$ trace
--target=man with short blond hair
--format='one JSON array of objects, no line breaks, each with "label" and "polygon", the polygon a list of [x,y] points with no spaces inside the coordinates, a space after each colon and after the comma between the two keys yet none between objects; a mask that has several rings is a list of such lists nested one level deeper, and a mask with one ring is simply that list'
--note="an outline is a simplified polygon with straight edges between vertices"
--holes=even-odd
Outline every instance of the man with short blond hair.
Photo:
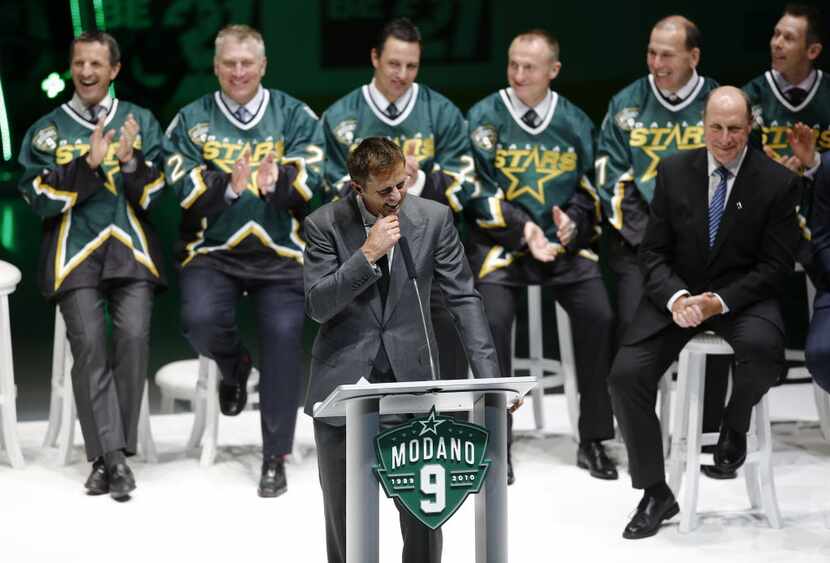
[{"label": "man with short blond hair", "polygon": [[[512,377],[512,330],[522,286],[539,285],[553,287],[555,297],[569,313],[572,325],[580,399],[578,465],[599,479],[616,479],[617,473],[601,442],[614,436],[612,413],[606,382],[613,352],[614,318],[591,243],[597,238],[599,225],[599,199],[590,179],[594,164],[594,125],[583,111],[549,86],[561,70],[558,41],[546,31],[535,29],[515,37],[508,51],[507,87],[473,105],[468,116],[479,190],[466,206],[466,214],[471,220],[468,253],[494,337],[503,377]],[[512,457],[508,448],[509,482],[513,482]]]},{"label": "man with short blond hair", "polygon": [[166,166],[182,209],[181,239],[177,248],[182,296],[182,324],[186,337],[197,352],[216,361],[220,372],[219,399],[222,412],[231,416],[239,414],[247,402],[246,384],[254,366],[250,353],[242,342],[236,320],[237,305],[244,293],[254,300],[258,327],[260,379],[259,388],[263,461],[258,493],[263,497],[276,497],[287,490],[283,459],[292,449],[302,374],[303,289],[302,280],[302,255],[305,245],[300,224],[318,187],[320,150],[311,143],[317,119],[307,105],[278,90],[261,87],[267,64],[261,35],[250,27],[235,24],[218,32],[213,66],[221,89],[189,104],[177,114],[167,131],[171,143]]}]

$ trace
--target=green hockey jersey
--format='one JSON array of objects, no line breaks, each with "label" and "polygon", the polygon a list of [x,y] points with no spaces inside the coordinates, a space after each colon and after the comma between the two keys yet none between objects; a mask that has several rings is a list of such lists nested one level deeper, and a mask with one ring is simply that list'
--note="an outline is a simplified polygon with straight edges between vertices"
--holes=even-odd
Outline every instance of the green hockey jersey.
[{"label": "green hockey jersey", "polygon": [[[162,255],[159,243],[149,223],[148,211],[159,198],[165,185],[162,169],[162,135],[158,123],[148,110],[114,98],[105,119],[104,132],[117,131],[99,169],[91,170],[85,158],[95,124],[67,104],[63,104],[36,122],[27,132],[23,140],[18,162],[25,168],[18,187],[23,197],[44,222],[39,271],[39,284],[43,294],[50,298],[70,290],[85,287],[98,287],[102,281],[112,279],[147,280],[161,288],[166,285],[161,269]],[[133,146],[138,167],[132,173],[122,173],[116,152],[120,136],[118,132],[130,113],[138,123],[140,130]]]},{"label": "green hockey jersey", "polygon": [[[318,118],[307,105],[280,91],[266,89],[259,108],[247,123],[240,122],[232,113],[218,91],[204,96],[182,109],[168,126],[169,147],[166,162],[167,175],[182,208],[182,220],[176,254],[181,266],[208,266],[237,276],[255,279],[300,279],[303,249],[302,220],[319,185],[318,167],[322,157],[320,149],[311,143]],[[246,151],[250,153],[252,174],[248,187],[234,200],[226,200],[232,166]],[[274,151],[278,159],[279,177],[274,191],[263,198],[254,183],[259,163]]]},{"label": "green hockey jersey", "polygon": [[[792,155],[788,140],[788,133],[791,127],[800,121],[813,129],[816,140],[817,151],[822,152],[830,149],[830,82],[821,70],[816,70],[816,78],[802,103],[794,107],[786,98],[776,82],[771,70],[754,79],[743,87],[751,101],[755,129],[760,135],[760,142],[771,150],[775,158],[783,159]],[[799,246],[798,259],[802,264],[809,265],[812,256],[808,242],[811,238],[808,224],[812,202],[812,182],[805,177],[804,191],[799,208],[799,221],[804,242]]]},{"label": "green hockey jersey", "polygon": [[648,217],[648,205],[652,199],[658,165],[661,159],[682,150],[704,147],[702,114],[706,97],[717,85],[712,79],[701,77],[689,96],[674,106],[662,96],[650,75],[633,82],[612,98],[598,137],[595,180],[609,224],[631,245],[637,246],[643,238]]},{"label": "green hockey jersey", "polygon": [[367,84],[353,91],[336,102],[324,112],[317,131],[316,142],[323,145],[325,154],[324,173],[327,200],[333,199],[347,190],[349,177],[346,164],[349,153],[365,138],[375,136],[386,137],[397,143],[406,155],[415,157],[426,177],[421,196],[449,205],[457,213],[461,211],[465,200],[465,194],[470,188],[468,176],[473,170],[463,115],[447,98],[425,86],[413,83],[413,92],[406,105],[394,119],[389,118],[373,102]]},{"label": "green hockey jersey", "polygon": [[761,131],[763,145],[770,148],[776,157],[783,158],[793,155],[788,140],[789,129],[800,121],[813,128],[818,151],[823,152],[830,149],[830,83],[821,70],[816,70],[816,78],[802,103],[794,107],[784,95],[775,81],[771,70],[752,80],[742,88],[751,100],[755,128]]},{"label": "green hockey jersey", "polygon": [[[504,89],[485,98],[472,107],[468,115],[477,186],[465,208],[471,227],[467,249],[471,266],[479,281],[511,285],[564,284],[599,276],[595,254],[587,247],[598,233],[600,202],[590,179],[594,165],[594,127],[587,115],[568,100],[554,92],[550,93],[549,109],[535,128],[526,124],[514,107],[508,90]],[[523,227],[530,220],[541,226],[549,240],[559,245],[560,256],[550,264],[533,259],[523,240]],[[566,247],[559,244],[552,212],[554,206],[558,206],[576,222],[578,237]]]}]

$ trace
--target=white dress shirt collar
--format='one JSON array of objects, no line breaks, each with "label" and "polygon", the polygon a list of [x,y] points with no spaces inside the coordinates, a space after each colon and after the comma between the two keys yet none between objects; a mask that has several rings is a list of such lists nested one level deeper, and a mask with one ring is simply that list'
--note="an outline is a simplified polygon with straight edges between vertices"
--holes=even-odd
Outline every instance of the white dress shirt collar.
[{"label": "white dress shirt collar", "polygon": [[806,92],[809,92],[813,86],[817,76],[817,71],[813,68],[804,80],[797,84],[792,84],[787,81],[779,71],[773,69],[772,74],[775,81],[783,93],[787,92],[791,89],[797,87],[802,89]]},{"label": "white dress shirt collar", "polygon": [[396,100],[388,100],[380,91],[377,87],[374,78],[368,86],[370,96],[378,108],[385,113],[390,103],[394,103],[400,115],[409,102],[413,92],[413,87],[411,86]]},{"label": "white dress shirt collar", "polygon": [[[88,120],[92,121],[89,108],[80,98],[76,92],[68,103],[69,107],[73,109],[74,111]],[[96,104],[105,108],[107,114],[108,114],[112,106],[113,99],[108,93],[103,99]]]},{"label": "white dress shirt collar", "polygon": [[536,112],[538,120],[542,120],[549,110],[553,97],[553,93],[550,89],[539,103],[531,108],[519,99],[510,86],[506,90],[511,103],[515,109],[517,115],[522,116],[530,109],[532,109]]},{"label": "white dress shirt collar", "polygon": [[664,89],[660,89],[660,92],[665,98],[670,99],[673,97],[677,97],[681,101],[686,99],[692,92],[697,85],[700,77],[694,68],[690,79],[680,88],[675,93]]},{"label": "white dress shirt collar", "polygon": [[[260,84],[255,95],[253,97],[248,103],[244,104],[244,106],[248,113],[251,117],[255,116],[260,108],[264,94],[264,89]],[[240,107],[243,107],[243,105],[236,102],[220,90],[220,95],[223,101],[231,112],[231,113],[235,115]]]}]

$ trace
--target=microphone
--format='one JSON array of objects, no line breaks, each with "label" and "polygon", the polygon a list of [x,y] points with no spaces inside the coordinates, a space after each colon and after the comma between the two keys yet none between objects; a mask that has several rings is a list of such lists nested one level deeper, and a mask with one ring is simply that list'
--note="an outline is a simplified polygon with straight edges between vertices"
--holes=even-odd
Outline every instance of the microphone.
[{"label": "microphone", "polygon": [[404,261],[407,275],[412,282],[414,287],[418,304],[428,352],[431,377],[433,381],[437,380],[429,336],[425,313],[422,302],[417,281],[417,274],[408,241],[405,237],[401,237],[398,242],[398,248]]},{"label": "microphone", "polygon": [[408,277],[412,280],[416,280],[416,272],[409,245],[407,240],[405,237],[401,237],[398,242],[398,246],[401,251]]}]

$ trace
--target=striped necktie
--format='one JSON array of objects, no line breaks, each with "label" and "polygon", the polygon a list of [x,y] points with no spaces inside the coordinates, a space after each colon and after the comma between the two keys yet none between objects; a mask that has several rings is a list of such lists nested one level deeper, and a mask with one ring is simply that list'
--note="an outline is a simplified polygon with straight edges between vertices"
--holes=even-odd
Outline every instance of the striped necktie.
[{"label": "striped necktie", "polygon": [[250,118],[250,112],[243,106],[241,106],[236,110],[235,115],[239,121],[243,123],[247,123]]},{"label": "striped necktie", "polygon": [[720,176],[720,180],[717,186],[714,194],[709,206],[709,216],[708,220],[709,228],[709,245],[711,249],[714,245],[721,220],[724,212],[725,206],[727,187],[727,182],[730,176],[730,172],[724,167],[719,167],[715,172]]}]

